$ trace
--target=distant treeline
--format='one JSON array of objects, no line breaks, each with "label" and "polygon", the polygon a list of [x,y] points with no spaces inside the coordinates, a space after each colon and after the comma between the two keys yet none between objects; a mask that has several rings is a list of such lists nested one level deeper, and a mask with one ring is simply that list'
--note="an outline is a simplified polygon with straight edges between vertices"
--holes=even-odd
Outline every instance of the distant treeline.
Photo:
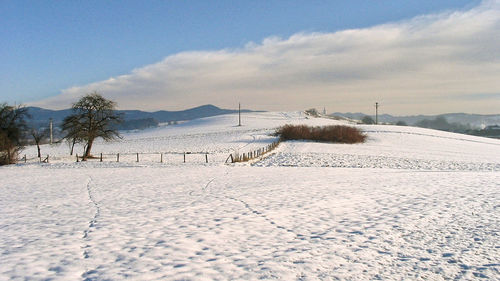
[{"label": "distant treeline", "polygon": [[472,128],[469,124],[463,124],[452,122],[448,122],[446,118],[442,116],[439,116],[434,119],[424,119],[414,124],[418,127],[428,128],[446,131],[467,134],[487,137],[500,138],[500,129],[498,129],[498,126],[489,126],[483,129],[476,129]]},{"label": "distant treeline", "polygon": [[470,125],[468,124],[452,123],[448,122],[446,118],[442,116],[439,116],[434,119],[426,119],[419,121],[415,123],[415,126],[424,128],[428,128],[446,131],[453,132],[461,133],[465,133],[471,130],[472,129]]},{"label": "distant treeline", "polygon": [[495,138],[500,138],[500,129],[498,129],[498,127],[494,129],[493,126],[489,126],[491,127],[486,127],[485,129],[477,130],[470,130],[468,133],[472,135]]},{"label": "distant treeline", "polygon": [[140,130],[153,127],[157,127],[159,123],[158,121],[153,118],[146,118],[142,119],[126,120],[116,125],[115,124],[115,129],[120,130]]}]

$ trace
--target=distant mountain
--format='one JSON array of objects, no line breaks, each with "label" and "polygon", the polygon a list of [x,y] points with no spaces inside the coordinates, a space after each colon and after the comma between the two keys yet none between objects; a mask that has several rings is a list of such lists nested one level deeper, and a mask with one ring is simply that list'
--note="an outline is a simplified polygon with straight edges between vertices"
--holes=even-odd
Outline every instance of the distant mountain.
[{"label": "distant mountain", "polygon": [[[194,119],[238,112],[238,110],[222,109],[212,105],[205,105],[181,111],[163,111],[149,112],[137,110],[117,110],[117,112],[123,114],[125,122],[120,128],[123,129],[129,129],[142,128],[146,124],[153,125],[159,123],[192,120]],[[32,126],[44,127],[48,126],[50,120],[52,117],[55,126],[59,125],[63,120],[67,116],[72,113],[71,109],[57,110],[52,110],[35,107],[27,107],[27,110],[31,117],[28,121]],[[242,110],[242,112],[251,112],[251,110]]]},{"label": "distant mountain", "polygon": [[37,107],[27,107],[27,111],[30,116],[31,121],[42,122],[48,121],[51,117],[54,121],[54,122],[58,122],[62,121],[65,117],[72,113],[70,109],[60,110],[53,110],[45,109]]},{"label": "distant mountain", "polygon": [[[439,117],[444,117],[448,122],[453,123],[458,123],[464,125],[469,125],[473,128],[484,128],[485,126],[494,125],[500,124],[500,114],[486,115],[475,114],[457,113],[448,113],[450,114],[432,115],[425,115],[403,116],[394,116],[386,114],[379,115],[378,118],[379,122],[386,123],[395,123],[399,121],[403,121],[409,125],[414,125],[424,120],[433,120]],[[352,119],[361,120],[367,114],[359,113],[341,113],[337,112],[330,115],[335,116],[339,116],[348,118]],[[368,115],[374,119],[375,119],[375,115]]]},{"label": "distant mountain", "polygon": [[[233,113],[237,113],[239,111],[237,110],[222,109],[212,105],[205,105],[181,111],[161,111],[153,112],[151,117],[161,122],[177,121],[190,120],[207,117],[213,116]],[[242,110],[242,112],[252,112],[249,110]],[[129,116],[134,116],[130,114]]]}]

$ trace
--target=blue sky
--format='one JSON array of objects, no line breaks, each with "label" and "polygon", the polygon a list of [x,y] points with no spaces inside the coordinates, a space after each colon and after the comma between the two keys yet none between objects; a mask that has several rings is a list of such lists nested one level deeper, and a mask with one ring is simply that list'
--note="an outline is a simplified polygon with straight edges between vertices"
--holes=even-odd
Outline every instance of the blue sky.
[{"label": "blue sky", "polygon": [[[70,89],[130,74],[136,70],[156,64],[167,58],[191,51],[199,51],[204,53],[246,49],[252,42],[258,46],[265,46],[264,41],[274,38],[285,41],[297,34],[328,34],[348,30],[364,30],[384,24],[408,21],[419,15],[448,14],[454,11],[467,11],[481,5],[481,1],[465,1],[461,0],[445,1],[359,1],[2,1],[0,5],[0,35],[2,39],[0,46],[0,100],[12,103],[29,103],[63,94]],[[165,98],[166,109],[177,109],[193,106],[188,101],[184,105],[180,96],[170,103],[167,92]],[[159,109],[147,104],[121,102],[122,97],[117,100],[128,107],[154,110]],[[272,104],[246,102],[253,107],[276,109]],[[301,103],[298,99],[295,104],[285,104],[284,109],[300,109]],[[222,98],[213,98],[222,106],[227,105]],[[481,89],[482,96],[490,94]],[[346,106],[345,111],[357,108]],[[188,94],[185,100],[193,100]],[[211,91],[219,91],[215,86]],[[304,104],[311,107],[317,104]],[[250,101],[249,93],[246,97]]]}]

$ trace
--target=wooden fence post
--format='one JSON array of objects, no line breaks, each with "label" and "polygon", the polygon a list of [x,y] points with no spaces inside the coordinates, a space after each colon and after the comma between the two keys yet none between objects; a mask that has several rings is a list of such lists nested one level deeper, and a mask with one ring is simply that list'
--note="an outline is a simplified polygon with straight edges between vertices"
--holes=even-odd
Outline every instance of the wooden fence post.
[{"label": "wooden fence post", "polygon": [[161,151],[160,156],[160,163],[163,163],[163,154]]},{"label": "wooden fence post", "polygon": [[139,153],[137,153],[137,162],[139,162]]},{"label": "wooden fence post", "polygon": [[208,153],[205,154],[206,162],[207,164],[208,162]]},{"label": "wooden fence post", "polygon": [[27,162],[27,158],[25,153],[24,158],[24,162],[26,163]]},{"label": "wooden fence post", "polygon": [[186,153],[184,151],[184,164],[186,161]]},{"label": "wooden fence post", "polygon": [[117,162],[119,162],[119,153],[117,153]]},{"label": "wooden fence post", "polygon": [[100,162],[103,162],[103,156],[101,152],[100,155]]}]

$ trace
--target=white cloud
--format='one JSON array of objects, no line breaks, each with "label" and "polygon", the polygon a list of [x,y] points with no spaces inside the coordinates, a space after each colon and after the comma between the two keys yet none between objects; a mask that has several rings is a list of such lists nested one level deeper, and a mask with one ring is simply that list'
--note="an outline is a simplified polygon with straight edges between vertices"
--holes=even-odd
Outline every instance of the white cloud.
[{"label": "white cloud", "polygon": [[[233,109],[240,100],[248,108],[272,110],[289,110],[325,106],[331,111],[370,111],[375,100],[381,103],[385,112],[396,114],[435,113],[460,111],[469,112],[498,113],[500,102],[497,97],[500,92],[500,1],[486,1],[471,10],[450,12],[419,17],[406,21],[375,26],[370,28],[346,30],[333,33],[298,33],[286,39],[272,37],[265,39],[260,43],[249,43],[242,49],[213,51],[185,52],[170,56],[158,63],[133,70],[130,74],[111,78],[107,80],[63,90],[61,95],[32,104],[52,108],[65,108],[84,94],[95,90],[118,102],[119,107],[124,109],[167,110],[182,109],[209,103]],[[476,94],[481,97],[476,100],[471,98]]]}]

